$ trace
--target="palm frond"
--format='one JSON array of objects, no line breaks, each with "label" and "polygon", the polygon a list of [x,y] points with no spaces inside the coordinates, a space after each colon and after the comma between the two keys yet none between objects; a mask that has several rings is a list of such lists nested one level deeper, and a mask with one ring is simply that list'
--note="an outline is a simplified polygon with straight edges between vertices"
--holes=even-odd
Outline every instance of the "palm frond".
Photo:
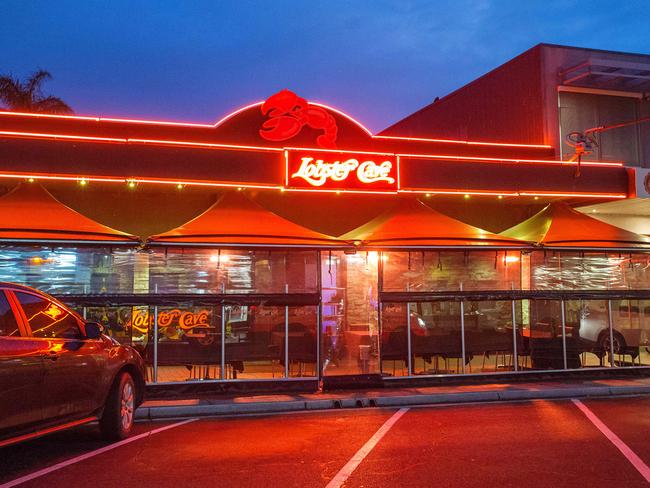
[{"label": "palm frond", "polygon": [[51,74],[47,71],[43,70],[36,70],[24,83],[19,80],[10,76],[0,76],[0,101],[11,111],[19,111],[48,113],[61,114],[69,114],[74,113],[70,106],[57,97],[49,96],[42,96],[41,87],[44,81],[52,78]]},{"label": "palm frond", "polygon": [[73,114],[74,112],[71,107],[66,104],[63,100],[57,97],[51,96],[47,96],[49,97],[42,98],[34,102],[32,106],[32,110],[39,113],[62,114]]},{"label": "palm frond", "polygon": [[35,95],[39,95],[41,91],[41,86],[44,81],[52,79],[52,75],[46,70],[39,69],[35,72],[26,80],[24,88],[26,92],[30,94],[35,99]]},{"label": "palm frond", "polygon": [[10,110],[16,105],[20,105],[23,103],[24,99],[22,92],[22,87],[20,81],[10,76],[0,76],[0,101],[7,105]]}]

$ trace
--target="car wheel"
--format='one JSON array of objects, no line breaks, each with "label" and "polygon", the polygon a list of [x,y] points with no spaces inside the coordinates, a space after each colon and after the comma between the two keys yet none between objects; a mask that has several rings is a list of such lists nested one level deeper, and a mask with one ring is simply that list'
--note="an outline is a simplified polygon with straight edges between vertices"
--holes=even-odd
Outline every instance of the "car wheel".
[{"label": "car wheel", "polygon": [[123,372],[116,380],[107,400],[100,422],[100,428],[103,438],[110,440],[120,440],[126,438],[130,433],[133,425],[135,406],[136,393],[134,380],[129,373]]}]

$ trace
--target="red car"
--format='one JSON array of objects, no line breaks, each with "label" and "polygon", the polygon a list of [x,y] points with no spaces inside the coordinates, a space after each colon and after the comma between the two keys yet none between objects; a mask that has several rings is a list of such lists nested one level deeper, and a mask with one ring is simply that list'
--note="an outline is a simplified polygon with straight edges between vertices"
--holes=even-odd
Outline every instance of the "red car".
[{"label": "red car", "polygon": [[132,428],[135,409],[142,403],[144,391],[144,361],[133,348],[120,344],[104,334],[99,324],[85,321],[77,314],[51,296],[25,286],[0,282],[0,447],[93,421],[99,421],[100,430],[105,438],[115,440],[127,437]]}]

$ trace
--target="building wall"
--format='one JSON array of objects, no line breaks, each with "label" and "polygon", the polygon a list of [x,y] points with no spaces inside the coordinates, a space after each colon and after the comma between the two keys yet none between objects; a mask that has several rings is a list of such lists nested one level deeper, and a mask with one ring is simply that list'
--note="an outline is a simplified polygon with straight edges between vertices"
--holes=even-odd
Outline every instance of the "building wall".
[{"label": "building wall", "polygon": [[[626,63],[647,64],[650,71],[650,58],[646,55],[585,49],[565,46],[541,45],[542,71],[541,69],[544,103],[544,127],[547,142],[556,148],[556,157],[568,158],[573,153],[572,149],[564,143],[564,136],[569,132],[575,130],[583,131],[590,128],[624,122],[650,115],[650,101],[644,91],[629,88],[625,91],[616,90],[615,77],[608,83],[604,77],[599,89],[589,78],[576,82],[575,86],[563,86],[562,71],[587,62],[609,61],[613,63]],[[648,167],[650,163],[650,124],[644,124],[603,132],[598,139],[600,146],[588,159],[621,160],[630,165]]]},{"label": "building wall", "polygon": [[544,132],[543,109],[543,97],[541,81],[541,46],[537,46],[454,92],[387,128],[382,134],[391,135],[455,138],[465,140],[477,140],[495,142],[509,142],[533,144],[547,144],[549,139]]},{"label": "building wall", "polygon": [[[650,66],[650,57],[636,54],[602,51],[554,45],[540,44],[516,57],[481,77],[407,117],[386,129],[382,134],[428,137],[445,137],[462,139],[537,144],[548,144],[554,147],[556,158],[570,158],[574,150],[563,142],[567,132],[577,130],[582,131],[594,127],[613,124],[650,116],[650,99],[642,89],[623,92],[616,90],[616,79],[603,78],[607,90],[595,89],[594,78],[586,77],[568,87],[563,87],[563,71],[583,63],[593,62],[630,63]],[[599,136],[600,145],[588,159],[618,160],[634,166],[650,167],[650,122],[635,126],[608,131]]]}]

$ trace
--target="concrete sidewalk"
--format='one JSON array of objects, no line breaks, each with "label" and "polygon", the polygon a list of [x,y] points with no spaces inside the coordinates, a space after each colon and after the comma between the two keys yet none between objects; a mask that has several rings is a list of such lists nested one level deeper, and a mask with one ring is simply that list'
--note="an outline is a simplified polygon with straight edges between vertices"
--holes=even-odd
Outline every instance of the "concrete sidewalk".
[{"label": "concrete sidewalk", "polygon": [[477,402],[596,397],[650,394],[650,377],[629,379],[606,379],[578,381],[548,381],[521,383],[500,383],[454,386],[440,386],[409,388],[390,388],[374,390],[297,394],[251,395],[244,396],[173,400],[148,400],[136,411],[136,419],[156,419],[182,417],[211,416],[241,414],[306,411],[343,408],[390,407]]}]

